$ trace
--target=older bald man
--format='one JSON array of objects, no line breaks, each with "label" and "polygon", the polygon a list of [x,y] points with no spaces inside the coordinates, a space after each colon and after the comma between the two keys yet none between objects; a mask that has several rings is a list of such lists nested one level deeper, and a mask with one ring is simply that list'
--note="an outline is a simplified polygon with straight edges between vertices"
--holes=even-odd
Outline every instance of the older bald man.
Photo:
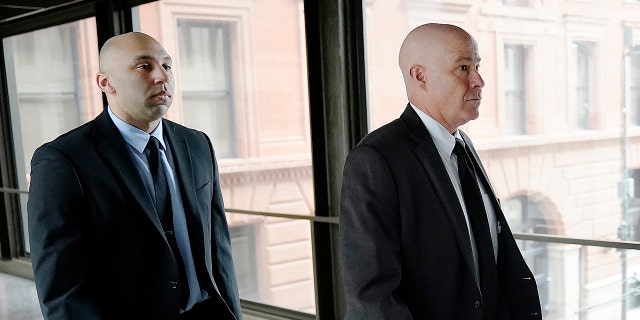
[{"label": "older bald man", "polygon": [[28,204],[28,219],[32,262],[36,287],[44,319],[242,319],[239,298],[214,149],[207,135],[162,118],[171,105],[174,89],[171,57],[155,39],[143,33],[133,32],[110,38],[100,50],[100,70],[96,77],[97,84],[107,97],[109,106],[93,120],[37,148],[31,162],[31,180]]},{"label": "older bald man", "polygon": [[[399,65],[403,75],[409,102],[400,118],[370,133],[349,154],[344,169],[340,218],[340,251],[348,306],[345,320],[374,320],[435,319],[439,320],[542,319],[536,282],[518,248],[482,165],[468,136],[458,127],[478,117],[484,82],[479,72],[480,58],[475,39],[460,27],[444,24],[424,24],[409,32],[400,49]],[[468,158],[468,175],[458,172],[457,159]]]}]

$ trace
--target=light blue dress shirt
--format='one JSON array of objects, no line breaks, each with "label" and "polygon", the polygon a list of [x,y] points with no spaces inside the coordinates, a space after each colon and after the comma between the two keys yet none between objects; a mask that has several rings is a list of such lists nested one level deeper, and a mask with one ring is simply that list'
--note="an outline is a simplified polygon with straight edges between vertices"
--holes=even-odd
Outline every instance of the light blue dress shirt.
[{"label": "light blue dress shirt", "polygon": [[108,106],[108,112],[112,120],[125,140],[128,144],[130,153],[149,193],[150,197],[155,198],[154,186],[145,149],[150,136],[154,136],[160,141],[161,147],[160,153],[167,177],[169,187],[173,217],[174,230],[176,238],[186,271],[190,294],[187,305],[184,311],[191,309],[197,303],[203,300],[207,297],[206,291],[202,290],[197,277],[189,239],[186,219],[181,194],[178,189],[173,170],[166,156],[166,152],[170,152],[168,144],[166,144],[163,138],[163,126],[159,125],[149,134],[125,122],[117,117],[112,111]]}]

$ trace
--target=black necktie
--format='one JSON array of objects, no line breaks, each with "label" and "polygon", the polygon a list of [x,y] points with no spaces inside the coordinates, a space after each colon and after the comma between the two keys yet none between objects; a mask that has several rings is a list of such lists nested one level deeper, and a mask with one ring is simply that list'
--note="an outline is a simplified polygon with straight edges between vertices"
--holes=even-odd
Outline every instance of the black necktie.
[{"label": "black necktie", "polygon": [[[489,303],[494,300],[497,293],[497,271],[491,236],[487,216],[475,172],[473,163],[460,140],[456,138],[456,144],[453,151],[456,155],[462,192],[476,246],[478,258],[478,264],[480,283],[485,304]],[[489,306],[485,306],[485,310]]]},{"label": "black necktie", "polygon": [[149,149],[149,165],[154,185],[155,195],[155,203],[157,212],[161,222],[164,227],[167,223],[172,225],[171,201],[165,172],[160,155],[160,145],[159,141],[156,137],[151,136],[146,147]]},{"label": "black necktie", "polygon": [[175,257],[178,266],[180,279],[178,284],[180,292],[181,307],[185,308],[189,295],[189,288],[183,260],[181,256],[174,232],[172,211],[171,206],[171,199],[163,162],[160,156],[160,144],[158,139],[153,136],[151,136],[146,147],[149,149],[149,166],[153,181],[155,193],[155,200],[156,210],[163,227],[165,235]]}]

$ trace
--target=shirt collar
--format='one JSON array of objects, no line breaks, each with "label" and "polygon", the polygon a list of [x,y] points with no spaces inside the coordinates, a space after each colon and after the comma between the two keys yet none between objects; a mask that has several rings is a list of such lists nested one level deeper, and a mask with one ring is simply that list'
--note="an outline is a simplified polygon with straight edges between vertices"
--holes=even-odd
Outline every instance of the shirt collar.
[{"label": "shirt collar", "polygon": [[[156,137],[160,142],[162,148],[166,150],[164,141],[163,136],[163,126],[159,125],[149,134],[125,122],[116,116],[108,105],[108,112],[110,117],[127,143],[136,150],[141,153],[143,152],[149,140],[150,136]],[[160,120],[160,125],[162,122]]]},{"label": "shirt collar", "polygon": [[411,106],[418,115],[422,121],[432,138],[440,154],[449,158],[450,158],[456,143],[456,139],[462,140],[464,145],[464,141],[462,138],[458,129],[452,134],[441,124],[435,120],[411,103],[410,104]]}]

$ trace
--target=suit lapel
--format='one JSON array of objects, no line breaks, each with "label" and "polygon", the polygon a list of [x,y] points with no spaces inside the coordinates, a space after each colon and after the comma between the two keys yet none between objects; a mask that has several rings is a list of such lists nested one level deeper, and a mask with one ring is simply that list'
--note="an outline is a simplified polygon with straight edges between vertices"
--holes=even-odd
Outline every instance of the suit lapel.
[{"label": "suit lapel", "polygon": [[153,201],[138,171],[137,171],[130,154],[126,142],[110,119],[107,112],[103,111],[95,120],[95,129],[94,134],[98,142],[96,148],[98,153],[104,159],[104,163],[109,167],[115,178],[121,180],[124,186],[129,190],[136,200],[142,207],[144,212],[154,224],[158,230],[162,232],[163,228],[154,207]]},{"label": "suit lapel", "polygon": [[[196,187],[194,177],[195,172],[194,165],[192,162],[191,149],[184,135],[180,133],[181,128],[174,123],[163,119],[165,137],[169,144],[177,182],[180,188],[183,201],[184,211],[189,231],[189,235],[193,258],[197,268],[207,261],[205,256],[206,248],[202,247],[207,244],[203,243],[202,239],[210,238],[211,235],[205,237],[203,227],[205,224],[203,214],[211,214],[208,212],[198,212],[196,193]],[[222,297],[214,277],[206,272],[206,270],[200,270],[207,274],[207,278],[215,291],[217,299],[226,305],[225,301]]]},{"label": "suit lapel", "polygon": [[185,137],[177,132],[176,128],[177,127],[170,122],[163,119],[165,138],[166,138],[171,150],[171,157],[174,167],[174,173],[177,181],[180,187],[184,207],[187,214],[196,212],[196,204],[193,165],[191,162],[191,151]]},{"label": "suit lapel", "polygon": [[170,155],[174,168],[174,175],[182,197],[183,206],[192,250],[193,257],[195,261],[205,261],[205,252],[200,239],[204,239],[202,227],[204,224],[203,218],[197,209],[196,188],[194,180],[194,170],[191,153],[192,152],[186,139],[179,131],[177,126],[173,123],[163,119],[165,137],[170,148]]},{"label": "suit lapel", "polygon": [[488,176],[473,145],[468,136],[464,132],[460,130],[460,133],[465,143],[468,147],[471,152],[471,157],[473,160],[476,171],[481,173],[480,179],[486,191],[490,194],[497,204],[499,204],[499,202],[491,185],[488,180]]},{"label": "suit lapel", "polygon": [[451,225],[465,261],[471,273],[474,274],[475,264],[473,259],[471,245],[468,228],[463,212],[454,188],[433,140],[419,117],[412,108],[408,105],[401,117],[412,139],[416,144],[413,151],[426,173],[438,197],[442,202],[447,217]]}]

